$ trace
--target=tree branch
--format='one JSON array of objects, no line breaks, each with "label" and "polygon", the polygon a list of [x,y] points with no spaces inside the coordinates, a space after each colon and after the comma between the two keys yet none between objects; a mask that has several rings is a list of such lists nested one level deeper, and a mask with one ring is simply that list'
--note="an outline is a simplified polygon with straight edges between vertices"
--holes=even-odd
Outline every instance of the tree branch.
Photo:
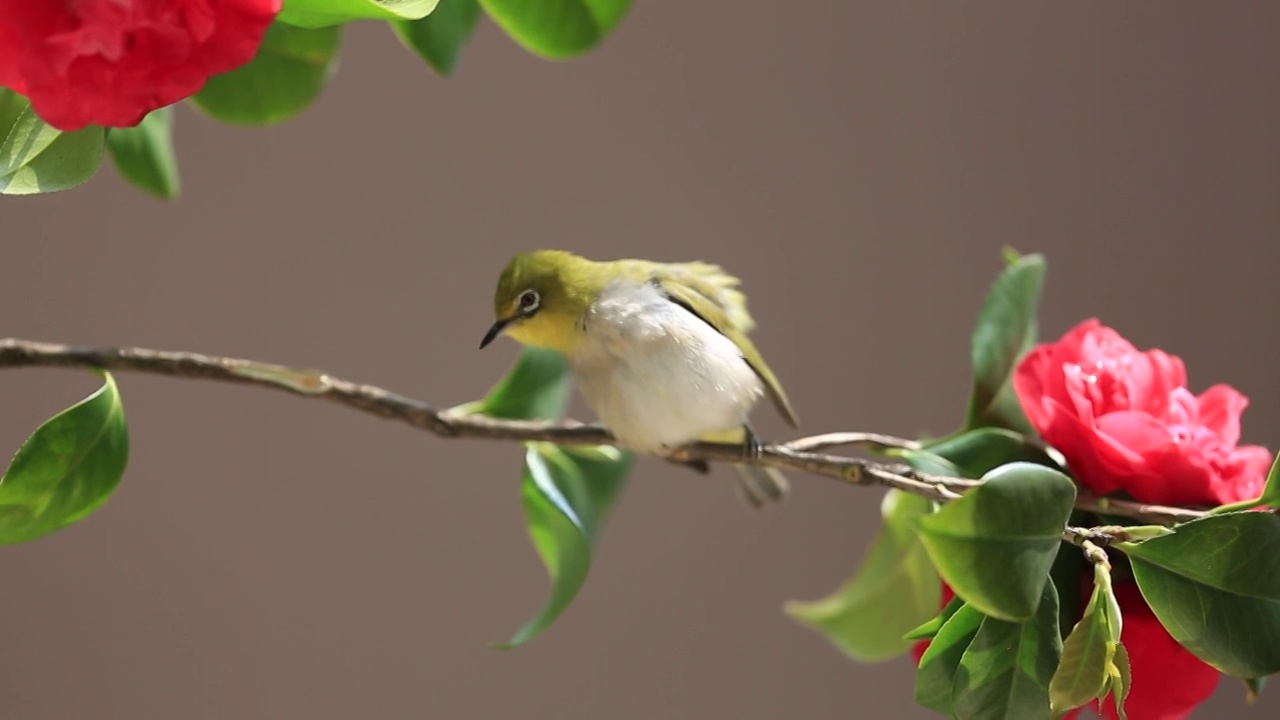
[{"label": "tree branch", "polygon": [[[78,347],[8,338],[0,341],[0,367],[75,367],[134,372],[253,385],[329,401],[379,417],[399,421],[442,437],[516,441],[544,441],[562,445],[615,444],[612,434],[600,426],[568,421],[557,423],[501,419],[437,409],[428,404],[378,387],[340,379],[318,370],[297,369],[269,363],[184,352],[160,351],[140,348]],[[976,480],[932,475],[917,471],[906,464],[877,462],[821,451],[836,446],[913,449],[920,446],[914,441],[873,433],[841,432],[806,437],[788,442],[764,445],[758,457],[744,458],[741,445],[700,443],[679,449],[666,459],[681,462],[697,461],[750,463],[833,478],[849,484],[886,486],[945,503],[978,484]],[[1205,516],[1202,511],[1150,505],[1081,495],[1077,508],[1168,524]]]}]

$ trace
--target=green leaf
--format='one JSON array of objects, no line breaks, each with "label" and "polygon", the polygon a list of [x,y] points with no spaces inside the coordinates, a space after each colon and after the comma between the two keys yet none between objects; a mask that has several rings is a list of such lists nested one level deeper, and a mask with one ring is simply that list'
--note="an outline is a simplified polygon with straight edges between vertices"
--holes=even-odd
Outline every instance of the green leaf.
[{"label": "green leaf", "polygon": [[[532,639],[549,627],[570,604],[585,581],[591,564],[591,555],[602,523],[623,488],[632,456],[612,448],[599,448],[595,454],[577,452],[546,443],[531,443],[526,454],[526,466],[522,487],[525,515],[530,536],[552,582],[551,596],[543,609],[516,632],[508,642],[493,644],[500,649],[512,649]],[[602,457],[602,452],[611,452],[612,456]]]},{"label": "green leaf", "polygon": [[1063,646],[1058,627],[1058,597],[1052,582],[1045,578],[1041,597],[1034,617],[1023,623],[1011,623],[988,617],[984,618],[978,631],[964,652],[953,682],[951,703],[955,716],[976,720],[1041,718],[1049,715],[1049,686],[1062,654]]},{"label": "green leaf", "polygon": [[1045,271],[1045,260],[1039,253],[1020,257],[1008,265],[992,286],[980,312],[972,337],[972,354],[973,384],[967,418],[966,427],[999,426],[1029,433],[1029,426],[1011,390],[1010,379],[1017,362],[1036,342],[1037,313]]},{"label": "green leaf", "polygon": [[[1066,637],[1071,631],[1076,622],[1081,618],[1081,588],[1085,571],[1085,560],[1083,554],[1076,548],[1065,543],[1061,543],[1050,572],[1050,576],[1059,594],[1059,623],[1060,635]],[[1074,519],[1069,519],[1068,524],[1075,524]]]},{"label": "green leaf", "polygon": [[1043,587],[1059,549],[1061,535],[1074,504],[1076,492],[1073,482],[1060,472],[1033,463],[1010,463],[985,474],[983,484],[943,506],[937,513],[917,519],[925,549],[943,578],[955,592],[985,615],[1011,622],[1027,621],[1036,613]]},{"label": "green leaf", "polygon": [[45,123],[35,114],[26,98],[11,90],[0,88],[0,178],[10,175],[26,165],[46,149],[62,132]]},{"label": "green leaf", "polygon": [[460,52],[469,39],[481,15],[481,8],[476,0],[441,0],[434,12],[420,19],[394,21],[389,24],[401,42],[425,61],[440,75],[447,76],[452,74]]},{"label": "green leaf", "polygon": [[963,604],[943,624],[923,654],[917,670],[914,697],[917,704],[947,716],[952,716],[952,688],[961,661],[966,650],[979,631],[984,618],[980,612],[968,604]]},{"label": "green leaf", "polygon": [[[528,532],[553,584],[549,602],[507,642],[493,644],[500,649],[511,649],[529,641],[548,628],[568,607],[587,578],[593,548],[602,523],[623,488],[633,456],[610,446],[561,448],[549,443],[527,443],[521,490]],[[517,363],[484,399],[455,408],[452,412],[476,412],[497,418],[553,420],[562,414],[570,389],[570,376],[563,355],[548,349],[524,348]]]},{"label": "green leaf", "polygon": [[1268,678],[1262,677],[1242,679],[1246,686],[1246,704],[1251,705],[1255,704],[1259,698]]},{"label": "green leaf", "polygon": [[[1010,381],[1003,386],[988,408],[974,424],[1006,428],[1025,435],[1033,435],[1035,431],[1028,421]],[[1023,352],[1019,356],[1030,350],[1034,343],[1032,342],[1023,348]],[[1033,342],[1034,333],[1031,337]]]},{"label": "green leaf", "polygon": [[107,146],[117,172],[132,185],[163,199],[175,199],[179,193],[179,177],[172,137],[173,112],[170,106],[155,110],[144,117],[140,124],[131,128],[111,128],[107,135]]},{"label": "green leaf", "polygon": [[429,15],[436,8],[438,0],[287,0],[277,18],[279,22],[304,28],[316,28],[333,26],[356,20],[415,20]]},{"label": "green leaf", "polygon": [[1032,462],[1056,469],[1061,468],[1045,451],[1030,442],[1027,437],[1011,430],[997,427],[983,427],[966,431],[924,446],[924,450],[947,459],[961,472],[963,477],[976,478],[1003,464],[1018,461]]},{"label": "green leaf", "polygon": [[59,413],[41,425],[19,449],[0,483],[0,544],[14,544],[33,540],[81,520],[107,501],[121,479],[128,459],[129,441],[118,389],[111,374],[100,372],[105,384],[85,399]]},{"label": "green leaf", "polygon": [[1280,672],[1280,563],[1280,518],[1271,513],[1245,512],[1211,516],[1178,525],[1174,534],[1137,543],[1119,543],[1114,545],[1129,557],[1139,589],[1158,620],[1181,645],[1213,667],[1229,675],[1241,678],[1261,677]]},{"label": "green leaf", "polygon": [[514,40],[531,53],[550,59],[561,59],[581,54],[593,48],[622,20],[631,5],[630,0],[478,0],[486,13]]},{"label": "green leaf", "polygon": [[191,98],[194,105],[210,117],[225,123],[261,126],[277,124],[298,115],[317,99],[337,66],[337,55],[341,38],[341,26],[306,29],[275,21],[269,28],[253,60],[229,72],[210,77],[203,88]]},{"label": "green leaf", "polygon": [[1065,713],[1104,695],[1111,683],[1111,673],[1120,631],[1118,609],[1110,582],[1108,570],[1100,569],[1095,574],[1108,573],[1106,580],[1095,584],[1092,596],[1083,616],[1071,631],[1063,645],[1062,658],[1049,686],[1051,708],[1055,714]]},{"label": "green leaf", "polygon": [[932,640],[940,630],[943,624],[964,605],[964,601],[957,597],[953,596],[937,615],[904,635],[904,639],[911,641]]},{"label": "green leaf", "polygon": [[1109,686],[1113,703],[1116,709],[1119,720],[1127,720],[1124,704],[1131,688],[1131,670],[1127,651],[1123,643],[1116,642],[1114,658],[1108,671],[1111,676]]},{"label": "green leaf", "polygon": [[892,449],[885,453],[891,456],[901,456],[905,462],[913,468],[921,472],[950,477],[963,477],[960,469],[948,459],[923,449]]},{"label": "green leaf", "polygon": [[508,373],[482,400],[461,406],[456,410],[482,413],[494,418],[554,420],[560,416],[567,402],[571,388],[571,377],[563,355],[555,351],[527,346],[522,351],[518,361]]},{"label": "green leaf", "polygon": [[8,89],[0,88],[0,194],[21,195],[53,192],[69,189],[88,181],[97,171],[104,156],[105,134],[103,127],[91,126],[75,132],[62,132],[42,120],[35,114],[26,98]]},{"label": "green leaf", "polygon": [[934,615],[941,598],[940,580],[918,538],[913,519],[931,513],[932,502],[925,498],[890,489],[882,505],[883,525],[866,553],[859,571],[829,596],[813,601],[789,601],[783,609],[792,618],[823,635],[852,659],[865,663],[880,662],[905,653],[912,645],[903,635]]}]

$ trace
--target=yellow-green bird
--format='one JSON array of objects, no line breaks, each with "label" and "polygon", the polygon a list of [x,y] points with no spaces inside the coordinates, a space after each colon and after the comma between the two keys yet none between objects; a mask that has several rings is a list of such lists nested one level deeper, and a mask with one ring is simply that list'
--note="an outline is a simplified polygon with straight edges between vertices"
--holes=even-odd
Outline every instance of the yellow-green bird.
[{"label": "yellow-green bird", "polygon": [[[554,349],[564,355],[583,398],[620,445],[639,452],[663,455],[696,441],[743,443],[749,453],[759,447],[747,417],[756,403],[766,393],[791,427],[798,427],[797,417],[780,383],[747,336],[754,326],[737,278],[706,262],[663,263],[633,259],[594,261],[566,251],[540,250],[515,255],[501,272],[494,298],[495,321],[480,343],[483,349],[502,333],[525,345]],[[777,469],[735,463],[743,498],[755,507],[784,496],[789,485]]]}]

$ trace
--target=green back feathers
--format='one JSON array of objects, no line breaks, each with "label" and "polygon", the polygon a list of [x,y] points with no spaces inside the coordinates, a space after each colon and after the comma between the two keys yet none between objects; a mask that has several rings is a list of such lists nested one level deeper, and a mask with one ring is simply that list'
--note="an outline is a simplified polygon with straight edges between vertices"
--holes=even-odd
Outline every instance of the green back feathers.
[{"label": "green back feathers", "polygon": [[798,417],[778,380],[748,336],[755,324],[747,309],[746,296],[739,290],[740,280],[724,271],[720,266],[704,262],[662,263],[634,260],[619,262],[633,265],[673,301],[703,320],[734,342],[747,362],[761,379],[770,398],[781,415],[793,427],[799,427]]}]

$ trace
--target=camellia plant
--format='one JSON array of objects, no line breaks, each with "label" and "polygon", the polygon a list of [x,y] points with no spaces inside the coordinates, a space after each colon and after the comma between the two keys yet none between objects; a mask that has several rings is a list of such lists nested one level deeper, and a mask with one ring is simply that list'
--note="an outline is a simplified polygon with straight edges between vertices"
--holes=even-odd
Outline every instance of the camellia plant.
[{"label": "camellia plant", "polygon": [[528,52],[546,59],[570,59],[595,47],[625,16],[631,0],[87,0],[70,2],[0,0],[0,194],[21,195],[66,190],[90,181],[108,155],[121,176],[136,187],[168,200],[179,194],[179,177],[173,143],[173,105],[184,101],[217,122],[265,127],[287,121],[310,107],[337,68],[343,27],[350,22],[380,22],[443,77],[452,74],[462,49],[481,18],[486,16]]},{"label": "camellia plant", "polygon": [[[765,446],[751,462],[888,490],[881,501],[883,523],[855,575],[824,598],[786,603],[784,612],[858,662],[875,663],[912,653],[917,660],[915,702],[954,718],[1071,718],[1087,707],[1109,718],[1183,718],[1212,693],[1224,674],[1241,680],[1249,698],[1256,698],[1266,677],[1280,672],[1280,468],[1263,447],[1238,444],[1246,397],[1222,384],[1193,395],[1182,360],[1159,350],[1139,351],[1114,330],[1087,319],[1053,342],[1036,343],[1036,314],[1045,267],[1042,256],[1011,253],[980,311],[972,342],[973,379],[964,426],[943,437],[912,440],[871,433],[836,432]],[[561,419],[570,388],[566,362],[556,353],[527,348],[511,371],[482,399],[443,411],[382,389],[310,371],[245,360],[131,348],[82,348],[12,339],[0,341],[0,367],[63,366],[87,368],[104,378],[101,389],[43,424],[20,449],[0,484],[0,541],[13,545],[44,536],[88,516],[115,491],[125,470],[129,444],[120,393],[110,370],[123,370],[251,384],[324,399],[445,436],[517,441],[524,443],[522,496],[528,532],[552,582],[549,601],[499,648],[516,648],[546,631],[569,606],[588,575],[594,545],[627,482],[634,455],[615,446],[607,429]],[[701,443],[664,458],[675,463],[745,461],[738,445]],[[861,446],[873,459],[831,453],[837,446]]]},{"label": "camellia plant", "polygon": [[[764,446],[747,460],[739,446],[701,443],[667,456],[675,472],[710,462],[750,462],[882,489],[882,525],[855,575],[824,598],[786,603],[783,611],[857,662],[871,663],[911,654],[916,660],[915,701],[941,715],[959,718],[1063,718],[1088,708],[1109,718],[1182,719],[1211,694],[1225,675],[1239,679],[1252,699],[1280,668],[1280,472],[1266,448],[1239,444],[1246,398],[1227,384],[1194,393],[1181,359],[1159,350],[1141,351],[1096,319],[1085,320],[1053,342],[1038,342],[1036,317],[1045,268],[1042,256],[1011,253],[980,311],[972,340],[972,379],[964,425],[944,437],[907,439],[857,432],[832,433]],[[279,124],[309,107],[334,71],[345,23],[379,21],[442,75],[449,75],[476,23],[485,15],[530,52],[545,58],[569,58],[593,48],[626,15],[628,0],[81,0],[76,3],[0,0],[0,193],[31,194],[72,188],[90,179],[108,155],[126,180],[162,198],[177,197],[178,177],[171,137],[174,104],[185,101],[217,121],[254,125]],[[627,482],[634,454],[616,446],[607,429],[561,418],[570,389],[565,360],[553,352],[526,349],[508,375],[480,400],[445,410],[378,388],[311,371],[240,359],[132,348],[82,348],[7,338],[0,341],[0,367],[61,366],[89,369],[104,381],[99,390],[45,422],[20,448],[0,483],[0,542],[13,545],[44,537],[93,513],[115,492],[126,470],[130,438],[114,370],[243,383],[324,399],[440,435],[522,442],[524,451],[521,491],[528,532],[552,582],[546,605],[497,648],[516,648],[543,633],[568,609],[590,570],[593,548]],[[862,448],[871,459],[832,453],[841,446]]]}]

